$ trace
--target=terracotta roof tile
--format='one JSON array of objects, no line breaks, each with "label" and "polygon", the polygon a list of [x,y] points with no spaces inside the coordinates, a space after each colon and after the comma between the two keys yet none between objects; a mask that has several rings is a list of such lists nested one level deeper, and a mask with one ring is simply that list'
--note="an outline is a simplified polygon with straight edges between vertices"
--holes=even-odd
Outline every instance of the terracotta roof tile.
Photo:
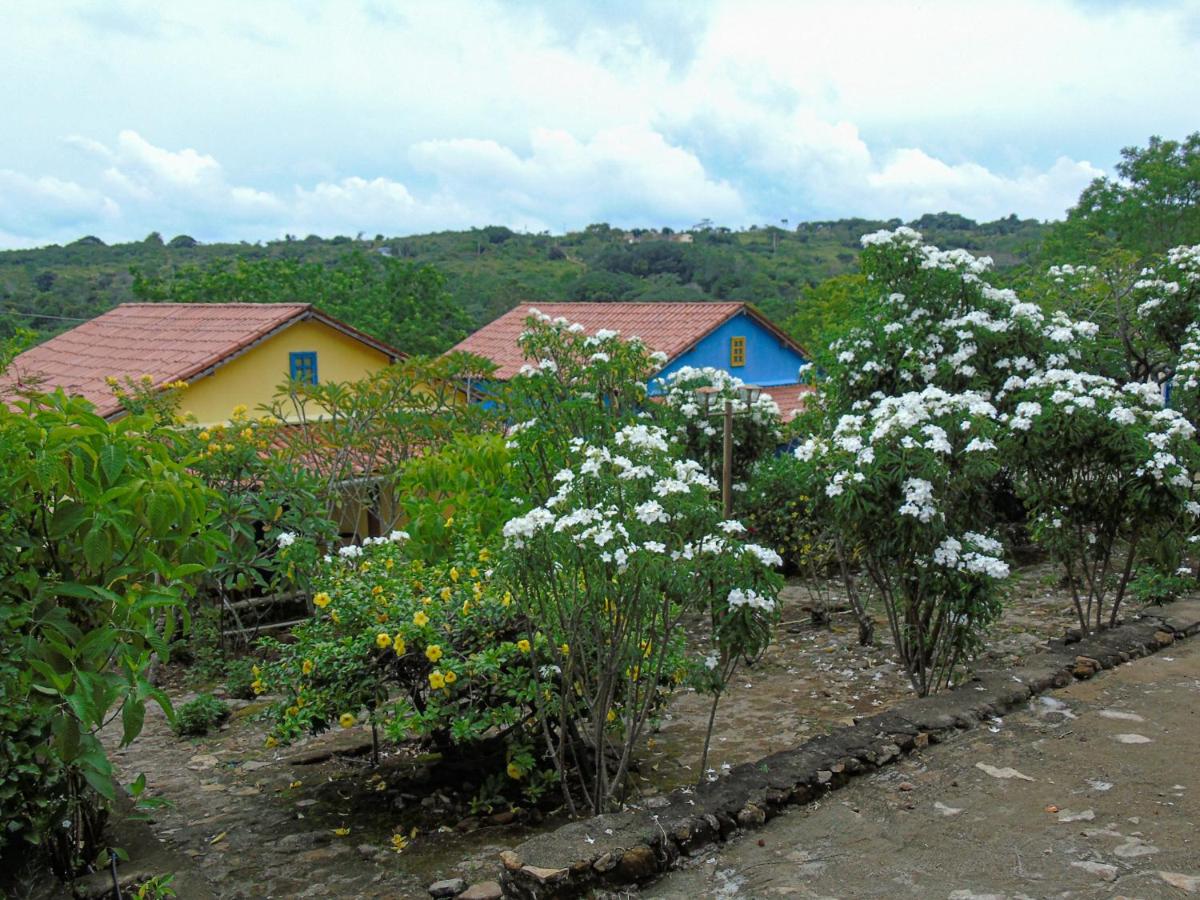
[{"label": "terracotta roof tile", "polygon": [[561,317],[582,324],[589,334],[604,328],[618,330],[624,338],[640,337],[651,350],[664,352],[671,361],[730,317],[748,307],[742,302],[536,302],[521,304],[477,331],[452,349],[473,353],[491,360],[500,367],[495,376],[501,380],[511,379],[525,362],[518,341],[532,308],[552,317]]},{"label": "terracotta roof tile", "polygon": [[792,384],[767,387],[763,388],[763,393],[771,396],[779,407],[783,422],[790,422],[803,408],[806,397],[815,390],[814,386],[807,384]]},{"label": "terracotta roof tile", "polygon": [[108,416],[120,409],[105,380],[108,376],[138,378],[148,374],[156,386],[179,380],[186,381],[313,309],[311,304],[214,303],[131,303],[122,305],[17,356],[0,381],[0,393],[21,383],[48,390],[61,387],[69,394],[81,396],[92,402],[99,414]]}]

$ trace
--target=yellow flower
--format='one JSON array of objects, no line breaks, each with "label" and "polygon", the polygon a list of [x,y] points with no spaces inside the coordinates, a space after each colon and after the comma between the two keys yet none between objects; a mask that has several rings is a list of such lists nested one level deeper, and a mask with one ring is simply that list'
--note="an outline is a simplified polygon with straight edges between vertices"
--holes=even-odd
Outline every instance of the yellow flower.
[{"label": "yellow flower", "polygon": [[302,663],[302,674],[307,675],[311,674],[314,668],[314,665],[312,661],[306,658]]},{"label": "yellow flower", "polygon": [[335,624],[340,624],[341,620],[340,615],[337,610],[332,610],[330,613],[330,617],[331,621]]},{"label": "yellow flower", "polygon": [[331,598],[329,594],[325,592],[318,592],[313,598],[313,602],[315,606],[322,609],[329,605]]},{"label": "yellow flower", "polygon": [[245,440],[251,440],[254,436],[254,431],[250,428],[246,428],[239,434]]},{"label": "yellow flower", "polygon": [[385,560],[384,565],[385,569],[389,571],[393,568],[394,564],[393,560],[389,558]]},{"label": "yellow flower", "polygon": [[479,576],[479,571],[477,567],[472,566],[469,571],[470,578],[477,579]]},{"label": "yellow flower", "polygon": [[446,519],[444,526],[446,528],[450,528],[453,524],[455,517],[451,516]]},{"label": "yellow flower", "polygon": [[486,562],[490,557],[489,551],[485,548],[480,551],[478,556],[479,562]]},{"label": "yellow flower", "polygon": [[448,670],[444,676],[444,680],[447,685],[453,685],[457,680],[457,674],[452,670]]},{"label": "yellow flower", "polygon": [[564,643],[560,645],[560,651],[564,656],[569,654],[569,644],[564,642]]},{"label": "yellow flower", "polygon": [[278,746],[278,740],[273,736],[268,736],[264,742],[264,746],[269,749]]},{"label": "yellow flower", "polygon": [[432,603],[432,597],[428,596],[424,596],[421,600],[422,605],[427,606]]},{"label": "yellow flower", "polygon": [[386,623],[389,619],[388,613],[384,612],[378,612],[375,616],[377,623],[382,624]]},{"label": "yellow flower", "polygon": [[378,649],[387,649],[391,644],[391,636],[385,632],[381,632],[376,635],[375,642]]},{"label": "yellow flower", "polygon": [[405,641],[401,634],[397,633],[393,639],[392,645],[396,655],[401,656],[406,652],[406,646]]},{"label": "yellow flower", "polygon": [[220,452],[221,448],[220,444],[216,442],[213,442],[208,445],[208,449],[209,453],[215,454]]},{"label": "yellow flower", "polygon": [[470,601],[464,601],[464,602],[461,608],[461,613],[465,616],[469,614],[471,606]]},{"label": "yellow flower", "polygon": [[303,708],[306,704],[306,699],[302,696],[298,696],[296,700],[296,707]]},{"label": "yellow flower", "polygon": [[356,723],[356,718],[351,712],[344,712],[339,718],[339,723],[342,728],[347,729],[353,727]]},{"label": "yellow flower", "polygon": [[505,591],[501,602],[504,607],[508,607],[512,602],[512,595],[510,591]]},{"label": "yellow flower", "polygon": [[260,679],[255,679],[252,683],[251,687],[255,694],[260,694],[264,692],[264,687]]},{"label": "yellow flower", "polygon": [[451,567],[449,574],[452,582],[457,583],[459,580],[459,573],[456,567]]},{"label": "yellow flower", "polygon": [[244,404],[237,404],[232,411],[232,416],[236,418],[241,417],[246,415],[248,411],[248,407]]},{"label": "yellow flower", "polygon": [[352,830],[348,827],[343,826],[335,829],[334,828],[333,832],[336,836],[343,837],[349,835]]},{"label": "yellow flower", "polygon": [[375,585],[371,591],[374,596],[380,596],[383,592],[383,587],[379,585]]},{"label": "yellow flower", "polygon": [[473,585],[473,595],[476,600],[481,599],[483,594],[483,587],[481,583],[475,582]]},{"label": "yellow flower", "polygon": [[442,673],[435,670],[429,674],[428,678],[431,686],[434,689],[442,689],[445,685],[445,679]]},{"label": "yellow flower", "polygon": [[289,783],[289,789],[296,789],[302,786],[302,782],[299,780],[295,780]]},{"label": "yellow flower", "polygon": [[115,377],[110,375],[105,377],[105,381],[108,386],[112,387],[118,385],[118,379]]},{"label": "yellow flower", "polygon": [[522,639],[517,642],[517,647],[521,653],[529,653],[531,649],[530,642],[526,639]]},{"label": "yellow flower", "polygon": [[440,589],[439,594],[440,598],[444,601],[450,601],[452,594],[451,588],[447,586]]},{"label": "yellow flower", "polygon": [[615,710],[610,708],[607,713],[606,720],[610,723],[616,721],[617,716]]},{"label": "yellow flower", "polygon": [[408,845],[408,839],[401,834],[394,834],[391,839],[391,843],[395,852],[399,853],[405,850]]},{"label": "yellow flower", "polygon": [[257,664],[253,664],[252,667],[252,673],[256,678],[261,675],[261,670]]},{"label": "yellow flower", "polygon": [[443,657],[443,652],[440,646],[435,644],[429,644],[425,650],[425,657],[432,663],[436,663]]},{"label": "yellow flower", "polygon": [[507,773],[509,777],[515,780],[520,780],[524,774],[521,768],[514,762],[510,762],[507,767]]},{"label": "yellow flower", "polygon": [[418,610],[413,617],[413,622],[419,627],[423,627],[430,621],[428,616],[423,610]]},{"label": "yellow flower", "polygon": [[299,711],[299,707],[294,705],[289,707],[288,707],[286,711],[289,716],[294,716],[298,715]]},{"label": "yellow flower", "polygon": [[211,437],[210,433],[206,429],[198,434],[198,439],[202,442],[206,442],[210,441]]}]

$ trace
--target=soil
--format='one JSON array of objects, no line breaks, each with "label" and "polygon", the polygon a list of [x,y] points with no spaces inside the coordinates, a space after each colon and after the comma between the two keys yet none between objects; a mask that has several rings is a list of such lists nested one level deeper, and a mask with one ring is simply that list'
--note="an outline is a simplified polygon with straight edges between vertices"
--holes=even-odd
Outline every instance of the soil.
[{"label": "soil", "polygon": [[[460,785],[437,784],[437,762],[409,746],[386,748],[377,770],[370,764],[370,731],[362,728],[331,732],[287,747],[266,748],[267,724],[260,717],[265,703],[231,701],[236,713],[219,731],[201,739],[176,738],[160,711],[150,711],[143,732],[130,748],[116,749],[117,731],[107,736],[120,777],[127,783],[144,771],[149,794],[169,800],[169,807],[155,812],[152,827],[160,842],[194,859],[216,895],[222,898],[314,897],[367,898],[425,895],[426,885],[443,878],[464,877],[468,883],[493,877],[499,851],[519,843],[534,830],[556,823],[480,811],[473,815]],[[835,609],[830,628],[811,625],[809,591],[794,581],[782,595],[782,626],[763,660],[739,673],[719,710],[710,753],[711,778],[727,767],[761,757],[880,710],[912,694],[908,679],[892,660],[885,619],[877,622],[878,647],[859,647],[853,617]],[[1003,619],[992,632],[985,657],[988,666],[1022,659],[1074,624],[1070,598],[1053,586],[1053,569],[1043,565],[1023,569],[1013,578]],[[658,731],[649,738],[636,778],[641,794],[657,793],[700,778],[699,757],[708,716],[707,698],[684,692],[670,702]],[[391,840],[396,833],[410,839],[403,852],[395,852]],[[838,607],[837,586],[825,585]],[[191,696],[183,692],[172,699],[179,704]]]}]

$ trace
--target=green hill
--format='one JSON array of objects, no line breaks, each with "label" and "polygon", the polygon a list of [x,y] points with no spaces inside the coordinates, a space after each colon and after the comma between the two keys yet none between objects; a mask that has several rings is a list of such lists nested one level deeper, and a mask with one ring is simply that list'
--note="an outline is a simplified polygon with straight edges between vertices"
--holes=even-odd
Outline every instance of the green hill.
[{"label": "green hill", "polygon": [[[388,259],[432,266],[442,274],[449,297],[477,327],[524,300],[740,299],[754,302],[778,322],[793,314],[807,290],[833,276],[856,272],[861,234],[902,224],[898,221],[844,220],[801,223],[793,228],[757,227],[735,231],[705,222],[685,233],[648,229],[619,230],[601,223],[567,235],[523,234],[498,226],[395,238],[292,238],[264,243],[200,243],[184,235],[165,242],[157,233],[140,242],[109,245],[90,235],[68,245],[0,252],[0,338],[23,326],[44,338],[136,297],[134,273],[140,273],[142,285],[158,285],[152,296],[172,296],[172,282],[241,261],[274,260],[336,267],[350,256],[365,257],[384,268]],[[908,223],[939,245],[990,254],[1000,268],[1015,266],[1035,254],[1047,227],[1035,220],[1005,219],[981,224],[954,214],[940,212]],[[321,297],[296,297],[320,303]]]}]

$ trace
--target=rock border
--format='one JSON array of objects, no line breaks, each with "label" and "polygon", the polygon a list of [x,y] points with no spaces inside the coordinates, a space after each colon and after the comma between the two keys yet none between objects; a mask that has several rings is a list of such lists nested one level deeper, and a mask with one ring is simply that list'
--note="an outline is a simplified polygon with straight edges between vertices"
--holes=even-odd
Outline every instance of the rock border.
[{"label": "rock border", "polygon": [[970,682],[943,694],[904,701],[884,712],[751,763],[739,765],[718,780],[651,799],[643,807],[570,823],[501,853],[503,896],[528,900],[566,900],[592,892],[614,891],[648,882],[708,848],[761,825],[788,808],[805,804],[846,784],[854,776],[873,772],[911,752],[943,741],[986,720],[1000,716],[1040,694],[1169,647],[1178,639],[1200,633],[1200,602],[1192,600],[1144,613],[1139,619],[1077,641],[1057,640],[1027,663],[1014,669],[982,672]]}]

